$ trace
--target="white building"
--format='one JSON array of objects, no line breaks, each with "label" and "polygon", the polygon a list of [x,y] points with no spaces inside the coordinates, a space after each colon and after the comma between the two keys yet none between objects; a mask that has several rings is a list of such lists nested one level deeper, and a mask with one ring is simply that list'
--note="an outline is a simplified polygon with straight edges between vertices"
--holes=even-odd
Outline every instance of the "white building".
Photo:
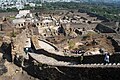
[{"label": "white building", "polygon": [[24,8],[24,4],[23,4],[20,2],[16,2],[16,8],[19,10]]},{"label": "white building", "polygon": [[29,3],[30,8],[31,7],[35,7],[35,4],[33,3]]},{"label": "white building", "polygon": [[29,14],[31,15],[32,18],[32,16],[30,12],[30,10],[21,10],[20,9],[19,14],[16,15],[16,18],[19,18],[26,17],[28,13]]},{"label": "white building", "polygon": [[13,24],[17,27],[15,28],[21,28],[26,25],[24,24],[26,23],[34,23],[34,22],[36,19],[35,20],[33,16],[31,12],[30,14],[30,10],[20,10],[18,14],[17,14],[15,18],[17,18],[13,20]]}]

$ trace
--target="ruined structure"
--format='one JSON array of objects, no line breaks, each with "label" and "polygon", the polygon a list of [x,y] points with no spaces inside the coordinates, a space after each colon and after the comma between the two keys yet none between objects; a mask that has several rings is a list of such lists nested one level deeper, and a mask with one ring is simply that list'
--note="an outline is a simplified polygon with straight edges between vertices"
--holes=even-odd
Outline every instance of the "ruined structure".
[{"label": "ruined structure", "polygon": [[[39,79],[44,80],[50,80],[48,79],[56,80],[56,79],[60,80],[64,79],[69,80],[77,79],[83,76],[81,71],[80,70],[80,69],[84,69],[91,72],[91,68],[95,69],[95,73],[96,72],[96,68],[108,68],[106,69],[113,68],[119,68],[120,66],[119,54],[116,54],[116,50],[120,48],[116,49],[116,45],[118,46],[119,44],[115,42],[116,43],[114,46],[114,40],[110,36],[106,35],[107,33],[112,34],[117,34],[116,30],[113,29],[101,24],[102,20],[97,19],[97,17],[92,17],[86,13],[70,12],[71,11],[66,12],[62,11],[58,14],[49,13],[43,14],[38,15],[37,18],[28,10],[29,11],[20,11],[18,15],[12,21],[14,26],[13,27],[13,32],[16,31],[20,31],[19,33],[14,36],[8,36],[9,38],[10,43],[9,47],[12,56],[11,57],[11,61],[15,63],[16,65],[20,66],[27,71],[29,72],[27,73],[33,72],[33,75],[37,76]],[[108,53],[110,57],[110,63],[105,65],[104,64],[104,58],[106,53]],[[52,74],[48,76],[45,79],[45,77],[41,77],[40,74],[44,76],[44,72],[46,75],[49,74],[47,70],[51,72],[49,73],[55,72],[56,74],[53,73],[53,75],[58,77],[53,78]],[[63,75],[61,77],[63,78],[59,79],[57,78],[61,75]],[[35,69],[34,72],[30,70]],[[83,73],[87,75],[87,72]],[[74,74],[74,76],[70,75]],[[25,15],[22,14],[25,13]]]}]

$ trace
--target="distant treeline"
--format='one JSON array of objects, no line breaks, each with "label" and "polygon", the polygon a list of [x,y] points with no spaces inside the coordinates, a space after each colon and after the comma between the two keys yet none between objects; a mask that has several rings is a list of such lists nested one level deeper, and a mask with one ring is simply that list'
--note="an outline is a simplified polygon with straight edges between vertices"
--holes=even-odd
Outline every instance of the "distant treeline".
[{"label": "distant treeline", "polygon": [[[50,3],[46,2],[41,5],[43,6],[37,6],[33,8],[32,6],[32,8],[29,6],[25,6],[24,10],[25,9],[28,9],[33,11],[33,10],[37,11],[46,10],[64,10],[71,9],[80,10],[87,11],[89,13],[96,14],[98,17],[98,15],[111,21],[120,21],[120,8],[119,4],[111,3],[86,3],[88,2],[84,3],[69,2],[56,2]],[[16,8],[10,9],[9,8],[4,10],[0,9],[0,12],[14,12],[18,11]]]},{"label": "distant treeline", "polygon": [[70,3],[66,2],[57,2],[53,3],[45,3],[43,7],[45,8],[43,9],[54,10],[59,10],[72,9],[76,9],[83,10],[90,13],[98,15],[109,20],[114,21],[120,21],[120,6],[116,5],[118,4],[114,4],[102,3],[104,4],[98,3],[82,3],[68,2]]}]

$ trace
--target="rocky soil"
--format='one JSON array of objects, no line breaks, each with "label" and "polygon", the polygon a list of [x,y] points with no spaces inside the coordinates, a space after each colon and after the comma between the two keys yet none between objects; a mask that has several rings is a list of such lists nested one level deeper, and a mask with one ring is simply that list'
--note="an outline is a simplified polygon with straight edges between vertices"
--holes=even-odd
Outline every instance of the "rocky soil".
[{"label": "rocky soil", "polygon": [[2,57],[2,53],[0,53],[0,60],[1,58],[0,65],[0,80],[36,80],[38,79],[34,78],[27,74],[28,73],[23,70],[22,69],[22,68],[15,65],[16,64],[11,63],[6,60],[3,60]]}]

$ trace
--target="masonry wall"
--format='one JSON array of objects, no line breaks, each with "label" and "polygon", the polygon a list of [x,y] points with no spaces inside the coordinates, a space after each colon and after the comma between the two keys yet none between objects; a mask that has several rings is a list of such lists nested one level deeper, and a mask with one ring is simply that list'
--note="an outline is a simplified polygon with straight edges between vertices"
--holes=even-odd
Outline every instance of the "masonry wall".
[{"label": "masonry wall", "polygon": [[[84,57],[84,61],[82,62],[87,63],[104,63],[104,59],[105,55],[95,55],[93,56],[86,56]],[[110,63],[120,63],[120,54],[114,54],[110,56]]]},{"label": "masonry wall", "polygon": [[[34,62],[30,61],[29,66],[23,69],[28,72],[28,74],[33,76],[41,80],[120,80],[120,75],[119,77],[120,71],[120,67],[111,68],[105,67],[102,68],[98,67],[89,67],[91,68],[85,67],[73,67],[57,66],[48,66],[44,64],[36,63],[32,63]],[[84,56],[84,61],[82,62],[87,63],[102,63],[104,59],[104,55],[97,55],[93,56]],[[72,58],[74,57],[69,58],[67,57],[63,57],[55,55],[51,55],[50,53],[43,51],[45,55],[52,57],[58,60],[62,60],[67,61],[65,60],[69,61],[70,59],[74,61],[79,61],[80,57]],[[115,62],[120,62],[120,54],[115,54],[110,56],[110,61],[114,63]],[[30,59],[32,60],[31,57]]]},{"label": "masonry wall", "polygon": [[79,63],[80,61],[80,57],[74,57],[64,56],[56,55],[52,53],[50,53],[42,49],[38,50],[35,52],[38,54],[43,54],[47,56],[51,57],[59,61],[72,62]]},{"label": "masonry wall", "polygon": [[23,70],[27,71],[28,74],[33,76],[41,80],[120,80],[120,75],[119,77],[120,72],[120,68],[84,68],[86,67],[82,68],[69,67],[59,66],[53,67],[55,66],[48,67],[44,65],[34,65],[34,67],[32,63],[31,65],[28,65],[30,66],[26,68]]},{"label": "masonry wall", "polygon": [[102,24],[98,24],[95,29],[102,33],[116,33],[116,31],[111,28],[106,26]]},{"label": "masonry wall", "polygon": [[[72,56],[73,57],[65,56],[65,57],[53,54],[48,52],[41,49],[42,50],[38,50],[37,53],[39,54],[43,54],[47,56],[52,57],[59,61],[71,62],[80,63],[81,57],[80,56],[76,57]],[[83,64],[89,64],[100,63],[104,63],[104,59],[105,55],[92,55],[90,56],[84,56],[83,59]],[[110,63],[120,63],[120,54],[119,53],[117,54],[110,55]]]}]

